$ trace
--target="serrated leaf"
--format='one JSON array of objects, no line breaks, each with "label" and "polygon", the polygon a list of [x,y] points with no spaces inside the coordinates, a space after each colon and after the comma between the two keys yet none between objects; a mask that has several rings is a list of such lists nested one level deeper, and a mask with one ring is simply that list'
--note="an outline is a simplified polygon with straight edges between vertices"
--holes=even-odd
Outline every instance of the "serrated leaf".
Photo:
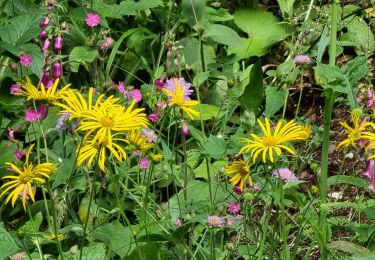
[{"label": "serrated leaf", "polygon": [[0,226],[0,242],[1,240],[0,247],[0,259],[5,259],[9,257],[18,251],[19,249],[12,237],[3,226],[3,224],[1,221]]},{"label": "serrated leaf", "polygon": [[33,216],[33,218],[25,223],[19,230],[27,233],[31,233],[38,232],[41,224],[43,220],[43,217],[41,212],[38,212],[37,214]]},{"label": "serrated leaf", "polygon": [[369,250],[366,248],[362,246],[355,244],[351,242],[345,241],[333,241],[326,244],[326,245],[328,248],[337,250],[343,252],[348,253],[352,255],[357,254],[365,254],[369,253]]},{"label": "serrated leaf", "polygon": [[201,153],[203,153],[201,154],[216,159],[223,158],[226,154],[226,144],[224,139],[214,136],[211,135],[208,139],[208,141],[203,145]]},{"label": "serrated leaf", "polygon": [[69,55],[69,64],[70,62],[72,72],[78,72],[79,66],[80,65],[86,65],[94,61],[98,55],[98,51],[96,50],[89,49],[89,48],[85,46],[83,47],[77,47],[73,48]]},{"label": "serrated leaf", "polygon": [[327,185],[345,184],[357,186],[357,187],[368,188],[369,185],[368,181],[364,180],[365,179],[358,178],[351,176],[341,175],[337,175],[335,176],[330,176],[327,180]]},{"label": "serrated leaf", "polygon": [[242,40],[239,36],[234,30],[227,26],[219,24],[211,24],[206,27],[203,36],[209,38],[218,43],[234,47],[243,45],[243,41]]},{"label": "serrated leaf", "polygon": [[263,73],[260,61],[259,59],[255,64],[251,67],[249,75],[249,80],[247,85],[244,90],[244,92],[241,97],[241,105],[243,105],[247,110],[252,111],[255,113],[257,113],[259,105],[263,102],[264,93],[263,84]]}]

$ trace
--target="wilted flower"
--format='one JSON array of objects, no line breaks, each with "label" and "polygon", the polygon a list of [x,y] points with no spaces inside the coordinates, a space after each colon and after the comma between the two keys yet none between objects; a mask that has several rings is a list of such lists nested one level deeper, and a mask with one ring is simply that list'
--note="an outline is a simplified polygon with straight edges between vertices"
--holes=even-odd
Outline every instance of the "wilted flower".
[{"label": "wilted flower", "polygon": [[139,161],[139,165],[140,169],[144,170],[148,168],[149,166],[149,161],[146,157],[142,157]]},{"label": "wilted flower", "polygon": [[223,221],[224,222],[222,217],[214,215],[208,215],[207,222],[208,226],[213,228],[220,227],[223,225]]},{"label": "wilted flower", "polygon": [[62,75],[62,66],[60,61],[56,61],[53,65],[53,77],[56,78],[60,78]]},{"label": "wilted flower", "polygon": [[163,157],[163,155],[159,154],[153,154],[152,156],[151,154],[151,159],[152,157],[153,162],[158,163],[161,161],[162,161]]},{"label": "wilted flower", "polygon": [[236,220],[240,220],[243,219],[244,216],[240,214],[236,215],[235,219],[236,217]]},{"label": "wilted flower", "polygon": [[156,102],[156,107],[159,109],[163,109],[167,106],[166,103],[162,102],[158,102],[157,104]]},{"label": "wilted flower", "polygon": [[63,42],[62,38],[60,34],[59,33],[55,40],[54,44],[54,48],[57,52],[58,51],[62,50],[63,46]]},{"label": "wilted flower", "polygon": [[374,160],[369,160],[368,163],[367,167],[364,173],[364,175],[369,179],[370,185],[369,183],[369,188],[371,191],[375,191],[375,183],[374,168],[374,164],[375,166]]},{"label": "wilted flower", "polygon": [[25,254],[22,252],[18,252],[20,253],[17,253],[9,258],[11,259],[9,260],[21,260],[25,259]]},{"label": "wilted flower", "polygon": [[243,193],[242,192],[240,186],[236,185],[237,186],[233,186],[233,191],[237,194],[239,195]]},{"label": "wilted flower", "polygon": [[240,208],[237,202],[231,202],[228,207],[228,212],[232,214],[238,213],[240,212]]},{"label": "wilted flower", "polygon": [[47,70],[46,69],[43,73],[41,80],[41,82],[45,87],[48,83],[49,79],[49,71]]},{"label": "wilted flower", "polygon": [[293,182],[298,180],[298,178],[287,168],[281,168],[279,169],[274,171],[273,173],[274,177],[279,178],[285,181],[286,182]]},{"label": "wilted flower", "polygon": [[101,43],[100,48],[100,49],[104,51],[108,49],[108,47],[112,44],[114,40],[110,37],[105,37],[105,40]]},{"label": "wilted flower", "polygon": [[136,89],[135,89],[131,91],[131,99],[135,100],[136,102],[140,102],[142,99],[142,95],[140,90]]},{"label": "wilted flower", "polygon": [[153,113],[149,115],[148,114],[148,118],[151,122],[155,122],[159,119],[160,115],[159,113]]},{"label": "wilted flower", "polygon": [[8,132],[9,138],[11,142],[15,142],[16,141],[14,137],[14,131],[10,128],[8,126]]},{"label": "wilted flower", "polygon": [[26,54],[22,54],[20,57],[20,61],[21,65],[27,68],[28,67],[32,64],[33,59],[31,55]]},{"label": "wilted flower", "polygon": [[39,103],[37,110],[38,114],[39,112],[39,117],[42,121],[43,120],[47,117],[48,113],[48,107],[46,105],[40,104]]},{"label": "wilted flower", "polygon": [[373,93],[371,89],[368,89],[366,93],[366,107],[369,108],[373,107],[374,102],[373,99]]},{"label": "wilted flower", "polygon": [[309,65],[313,63],[312,59],[307,55],[297,55],[294,59],[294,63],[298,65]]},{"label": "wilted flower", "polygon": [[119,81],[118,86],[118,90],[121,94],[125,96],[127,93],[127,91],[125,89],[125,85],[123,81]]},{"label": "wilted flower", "polygon": [[96,13],[88,13],[85,20],[86,21],[86,25],[90,27],[95,27],[100,24],[100,16]]},{"label": "wilted flower", "polygon": [[231,227],[232,226],[234,221],[233,218],[229,218],[228,220],[227,218],[226,225],[227,227]]},{"label": "wilted flower", "polygon": [[18,84],[12,84],[10,89],[10,93],[14,95],[19,95],[21,92],[21,86]]}]

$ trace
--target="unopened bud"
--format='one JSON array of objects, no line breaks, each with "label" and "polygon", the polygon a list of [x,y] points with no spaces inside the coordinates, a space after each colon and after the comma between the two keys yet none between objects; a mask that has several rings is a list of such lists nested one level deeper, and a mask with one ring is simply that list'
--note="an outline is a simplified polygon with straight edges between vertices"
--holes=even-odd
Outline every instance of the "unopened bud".
[{"label": "unopened bud", "polygon": [[185,136],[189,136],[190,135],[190,131],[187,124],[185,123],[181,126],[181,130],[182,132]]},{"label": "unopened bud", "polygon": [[44,27],[48,25],[50,21],[50,17],[48,16],[44,16],[46,17],[43,17],[39,24],[40,27]]},{"label": "unopened bud", "polygon": [[42,29],[39,34],[40,37],[44,38],[48,36],[48,33],[46,29]]},{"label": "unopened bud", "polygon": [[54,47],[56,51],[60,51],[63,47],[63,42],[62,38],[60,34],[59,33],[55,40],[54,45]]},{"label": "unopened bud", "polygon": [[56,61],[53,65],[53,77],[56,78],[60,78],[62,75],[62,66],[60,61]]},{"label": "unopened bud", "polygon": [[48,38],[46,38],[43,43],[41,47],[41,50],[44,52],[48,50],[50,45],[50,39]]}]

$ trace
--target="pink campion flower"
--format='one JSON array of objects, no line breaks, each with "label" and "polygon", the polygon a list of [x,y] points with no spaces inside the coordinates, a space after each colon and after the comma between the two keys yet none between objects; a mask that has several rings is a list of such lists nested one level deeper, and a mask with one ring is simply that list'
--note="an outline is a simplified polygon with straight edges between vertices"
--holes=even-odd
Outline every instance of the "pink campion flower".
[{"label": "pink campion flower", "polygon": [[100,18],[99,14],[95,13],[88,13],[85,20],[87,26],[92,28],[95,27],[100,24]]},{"label": "pink campion flower", "polygon": [[154,84],[157,89],[160,90],[164,87],[165,84],[162,80],[158,79],[159,80],[155,80]]},{"label": "pink campion flower", "polygon": [[224,222],[222,217],[214,215],[208,215],[207,219],[207,223],[209,227],[213,228],[220,227],[222,226]]},{"label": "pink campion flower", "polygon": [[158,102],[157,104],[156,102],[156,107],[161,110],[162,109],[163,109],[167,106],[166,103],[162,102]]},{"label": "pink campion flower", "polygon": [[231,227],[232,226],[234,221],[233,218],[229,218],[228,220],[227,218],[226,225],[227,227]]},{"label": "pink campion flower", "polygon": [[131,91],[131,99],[135,100],[136,102],[140,102],[142,99],[142,95],[140,90],[136,89],[135,89]]},{"label": "pink campion flower", "polygon": [[15,159],[18,161],[20,161],[26,154],[26,153],[22,151],[17,148],[14,154],[15,155]]},{"label": "pink campion flower", "polygon": [[114,40],[110,37],[105,37],[105,40],[101,43],[100,48],[103,51],[107,50],[111,44],[112,44]]},{"label": "pink campion flower", "polygon": [[14,137],[14,131],[10,128],[8,126],[8,130],[9,140],[12,142],[16,142],[15,138]]},{"label": "pink campion flower", "polygon": [[193,91],[191,88],[191,84],[185,81],[184,78],[171,78],[173,79],[168,79],[164,85],[164,89],[165,88],[170,91],[170,92],[175,93],[177,85],[178,84],[185,90],[184,93],[184,100],[186,101],[190,100],[190,94],[194,92]]},{"label": "pink campion flower", "polygon": [[17,84],[12,84],[10,89],[10,93],[14,95],[20,95],[21,93],[21,85]]},{"label": "pink campion flower", "polygon": [[149,164],[149,160],[145,157],[142,157],[139,161],[139,165],[140,169],[144,170],[148,168],[150,163]]},{"label": "pink campion flower", "polygon": [[181,226],[182,225],[182,221],[179,219],[178,218],[175,222],[175,224],[177,228]]},{"label": "pink campion flower", "polygon": [[237,202],[231,202],[228,207],[228,212],[232,214],[234,214],[239,213],[241,209],[240,208]]},{"label": "pink campion flower", "polygon": [[153,113],[149,115],[148,114],[148,118],[151,122],[155,122],[159,119],[160,115],[159,113]]},{"label": "pink campion flower", "polygon": [[20,57],[20,61],[21,65],[27,68],[32,64],[33,59],[31,55],[27,54],[22,54]]},{"label": "pink campion flower", "polygon": [[367,166],[366,171],[365,169],[364,175],[368,178],[370,183],[369,185],[369,189],[374,192],[375,190],[375,182],[374,169],[375,161],[373,160],[369,160]]},{"label": "pink campion flower", "polygon": [[279,178],[286,182],[293,182],[298,180],[298,178],[287,168],[281,168],[279,169],[274,171],[273,173],[274,177]]},{"label": "pink campion flower", "polygon": [[33,109],[29,109],[25,111],[25,118],[27,122],[34,122],[38,120],[40,116],[40,114],[38,112]]}]

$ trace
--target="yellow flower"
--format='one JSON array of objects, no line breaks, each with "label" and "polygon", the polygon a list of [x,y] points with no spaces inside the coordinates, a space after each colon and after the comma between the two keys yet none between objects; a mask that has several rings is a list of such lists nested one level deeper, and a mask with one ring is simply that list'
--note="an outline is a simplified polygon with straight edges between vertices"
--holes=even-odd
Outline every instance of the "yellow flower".
[{"label": "yellow flower", "polygon": [[258,123],[263,133],[261,136],[250,134],[251,139],[243,138],[240,141],[248,143],[240,151],[240,153],[249,151],[254,163],[262,152],[262,158],[263,162],[266,162],[268,158],[271,162],[275,162],[274,155],[275,152],[279,157],[282,153],[282,149],[286,150],[293,155],[295,155],[295,151],[290,147],[285,144],[291,141],[306,140],[310,135],[310,131],[307,126],[303,126],[297,125],[294,120],[289,121],[288,123],[284,124],[284,121],[279,120],[274,130],[271,130],[270,121],[265,117],[265,125],[258,119]]},{"label": "yellow flower", "polygon": [[169,84],[164,88],[163,89],[166,93],[169,99],[168,103],[169,107],[175,105],[181,108],[188,116],[191,120],[200,115],[200,113],[192,108],[190,107],[198,105],[200,102],[196,100],[190,100],[189,95],[188,89],[188,85],[183,79],[171,78],[173,79],[169,80]]},{"label": "yellow flower", "polygon": [[26,82],[23,83],[21,87],[21,91],[20,95],[23,96],[27,97],[27,100],[33,99],[36,100],[44,100],[50,103],[54,104],[60,99],[61,99],[64,94],[68,92],[70,85],[70,84],[64,86],[61,90],[57,91],[57,87],[59,82],[59,78],[56,79],[52,87],[48,88],[46,88],[42,82],[40,85],[40,90],[39,90],[32,84],[31,80],[27,77]]},{"label": "yellow flower", "polygon": [[253,186],[252,180],[249,169],[249,165],[245,161],[241,160],[239,161],[235,161],[229,166],[225,166],[224,171],[225,173],[230,174],[236,174],[230,179],[230,183],[234,186],[238,184],[240,181],[240,190],[243,192],[246,181],[250,184],[248,185]]},{"label": "yellow flower", "polygon": [[24,209],[26,210],[26,203],[29,195],[33,202],[35,202],[35,189],[33,185],[45,183],[48,178],[55,172],[55,167],[50,163],[43,163],[35,166],[29,161],[30,155],[34,145],[32,145],[28,150],[26,155],[26,159],[22,169],[18,168],[17,166],[12,163],[6,163],[6,165],[10,166],[17,175],[15,176],[11,175],[5,176],[1,179],[8,179],[9,181],[3,184],[0,189],[4,189],[0,195],[0,198],[4,196],[7,192],[13,189],[13,191],[8,195],[5,203],[8,203],[12,198],[12,206],[13,208],[15,203],[18,197],[22,200]]},{"label": "yellow flower", "polygon": [[64,238],[64,234],[51,234],[49,235],[45,235],[46,238],[52,240],[62,240]]},{"label": "yellow flower", "polygon": [[129,132],[126,139],[127,143],[131,146],[132,150],[139,150],[143,152],[148,150],[154,147],[156,145],[153,143],[151,143],[147,141],[147,137],[142,136],[141,131],[141,129],[137,129],[139,130],[133,130]]},{"label": "yellow flower", "polygon": [[159,154],[153,154],[151,157],[152,160],[156,163],[158,163],[163,160],[163,155]]},{"label": "yellow flower", "polygon": [[99,156],[98,161],[99,168],[104,172],[105,170],[105,162],[107,158],[107,150],[120,162],[127,158],[126,153],[122,147],[119,143],[126,143],[126,139],[116,138],[117,135],[110,136],[112,141],[111,146],[105,140],[101,143],[98,142],[98,140],[85,140],[81,148],[78,152],[77,165],[79,166],[83,164],[87,159],[87,167],[90,168],[93,162],[97,155]]},{"label": "yellow flower", "polygon": [[[360,117],[354,114],[355,115],[352,115],[352,122],[354,127],[350,127],[346,122],[340,121],[339,123],[345,128],[344,130],[347,136],[347,138],[341,142],[339,144],[337,148],[341,148],[342,147],[346,148],[350,145],[351,145],[356,148],[356,142],[361,139],[364,138],[364,131],[367,129],[365,128],[371,124],[368,122],[364,122],[360,123]],[[367,133],[370,134],[372,133]]]}]

